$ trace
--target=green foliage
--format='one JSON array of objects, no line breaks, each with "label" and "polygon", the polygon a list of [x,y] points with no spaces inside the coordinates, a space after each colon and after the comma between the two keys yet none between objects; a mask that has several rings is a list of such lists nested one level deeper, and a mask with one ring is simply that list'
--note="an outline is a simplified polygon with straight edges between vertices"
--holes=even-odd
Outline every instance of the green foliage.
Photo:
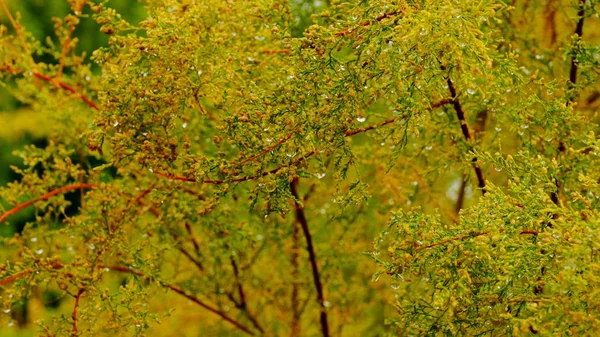
[{"label": "green foliage", "polygon": [[[600,147],[598,136],[600,41],[599,3],[595,1],[465,1],[453,0],[317,2],[262,0],[253,2],[146,0],[144,20],[126,20],[109,2],[69,1],[70,14],[54,22],[54,37],[43,40],[6,8],[10,27],[1,26],[0,76],[2,83],[19,103],[47,120],[48,145],[14,152],[23,162],[13,169],[20,179],[0,188],[1,222],[11,223],[22,209],[33,206],[35,218],[1,244],[0,281],[3,311],[0,324],[28,326],[29,320],[14,314],[19,306],[30,310],[41,335],[170,335],[171,326],[182,327],[178,335],[360,336],[369,335],[586,335],[598,330],[599,247]],[[107,36],[107,44],[86,40],[87,57],[73,33],[85,21]]]}]

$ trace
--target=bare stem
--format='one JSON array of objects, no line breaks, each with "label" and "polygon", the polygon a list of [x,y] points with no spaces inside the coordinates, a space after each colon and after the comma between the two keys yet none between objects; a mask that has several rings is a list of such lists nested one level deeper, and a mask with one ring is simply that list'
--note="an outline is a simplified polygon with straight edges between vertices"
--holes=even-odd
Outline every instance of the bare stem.
[{"label": "bare stem", "polygon": [[72,190],[76,190],[86,188],[93,188],[97,187],[93,184],[72,184],[74,185],[69,185],[56,189],[45,194],[39,197],[20,204],[6,212],[0,217],[0,223],[2,222],[12,215],[25,208],[33,204],[38,201],[46,200],[53,196],[67,192]]},{"label": "bare stem", "polygon": [[78,330],[77,327],[77,312],[81,295],[82,295],[85,290],[86,289],[80,288],[75,298],[75,302],[74,307],[72,313],[72,321],[73,319],[72,328],[72,332],[76,334]]},{"label": "bare stem", "polygon": [[302,229],[306,240],[310,263],[312,268],[313,282],[317,292],[317,300],[320,307],[320,320],[322,333],[323,337],[329,337],[329,329],[327,319],[327,315],[324,298],[323,286],[320,278],[315,250],[313,245],[312,238],[309,227],[303,207],[300,203],[301,198],[299,197],[298,190],[299,179],[296,176],[290,184],[291,193],[294,198],[295,214],[296,221],[299,223]]},{"label": "bare stem", "polygon": [[[453,99],[452,102],[455,111],[460,124],[461,130],[463,135],[465,139],[468,143],[472,143],[473,139],[466,118],[464,110],[462,106],[458,97],[456,89],[452,80],[448,77],[446,80],[451,94]],[[477,158],[473,157],[472,161],[472,165],[475,171],[477,178],[478,186],[481,190],[483,196],[486,192],[485,188],[486,184],[485,179],[483,173],[483,171]],[[442,66],[442,70],[446,70],[444,66]]]}]

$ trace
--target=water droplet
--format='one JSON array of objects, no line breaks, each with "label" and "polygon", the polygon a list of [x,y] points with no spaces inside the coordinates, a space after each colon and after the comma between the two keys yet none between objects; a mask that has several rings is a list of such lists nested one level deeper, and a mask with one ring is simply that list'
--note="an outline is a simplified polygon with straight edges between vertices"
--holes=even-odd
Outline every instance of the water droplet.
[{"label": "water droplet", "polygon": [[4,309],[3,312],[6,313],[10,313],[11,310],[9,309]]},{"label": "water droplet", "polygon": [[366,121],[366,117],[362,117],[363,116],[355,118],[357,119],[357,121],[361,123]]},{"label": "water droplet", "polygon": [[255,237],[257,241],[262,241],[263,239],[263,235],[259,234],[257,235],[255,236],[257,237]]},{"label": "water droplet", "polygon": [[323,306],[327,308],[331,306],[331,303],[328,301],[324,301],[323,304]]},{"label": "water droplet", "polygon": [[114,127],[117,127],[119,124],[118,120],[117,122],[116,120],[113,124]]},{"label": "water droplet", "polygon": [[427,146],[426,145],[425,150],[429,151],[432,150],[433,147],[431,146]]},{"label": "water droplet", "polygon": [[90,76],[85,76],[85,80],[88,81],[92,80],[91,79]]},{"label": "water droplet", "polygon": [[250,57],[249,57],[246,59],[250,62],[254,62],[254,58]]},{"label": "water droplet", "polygon": [[182,128],[186,128],[187,127],[187,123],[185,122],[183,123],[182,124]]},{"label": "water droplet", "polygon": [[45,251],[42,249],[38,249],[40,250],[36,250],[35,253],[39,255],[40,255]]},{"label": "water droplet", "polygon": [[35,237],[34,237],[29,240],[32,242],[36,242],[38,239]]},{"label": "water droplet", "polygon": [[318,179],[321,179],[325,177],[326,175],[326,173],[324,172],[322,173],[317,173],[316,175]]},{"label": "water droplet", "polygon": [[503,129],[500,127],[495,127],[495,129],[498,133],[499,132]]},{"label": "water droplet", "polygon": [[153,173],[153,168],[149,168],[148,170],[152,173]]},{"label": "water droplet", "polygon": [[468,87],[467,92],[469,95],[473,95],[475,94],[475,90],[470,88],[469,89]]},{"label": "water droplet", "polygon": [[398,290],[399,289],[399,285],[395,284],[391,285],[391,288],[394,290]]},{"label": "water droplet", "polygon": [[270,143],[273,141],[271,138],[265,138],[265,142]]},{"label": "water droplet", "polygon": [[265,37],[263,36],[254,36],[254,37],[257,41],[261,41],[265,40]]},{"label": "water droplet", "polygon": [[296,156],[297,152],[292,152],[294,153],[286,153],[286,155],[287,157],[292,158]]},{"label": "water droplet", "polygon": [[494,168],[496,172],[500,172],[504,169],[501,167],[494,167]]},{"label": "water droplet", "polygon": [[10,327],[14,326],[14,322],[10,321],[12,322],[10,322],[6,325],[8,325],[8,327]]},{"label": "water droplet", "polygon": [[88,244],[88,248],[91,250],[95,250],[96,247],[95,246],[93,243],[89,243],[91,244]]},{"label": "water droplet", "polygon": [[520,126],[522,129],[528,129],[529,127],[529,125],[524,124]]},{"label": "water droplet", "polygon": [[197,73],[199,76],[202,75],[203,71],[202,70],[198,70]]}]

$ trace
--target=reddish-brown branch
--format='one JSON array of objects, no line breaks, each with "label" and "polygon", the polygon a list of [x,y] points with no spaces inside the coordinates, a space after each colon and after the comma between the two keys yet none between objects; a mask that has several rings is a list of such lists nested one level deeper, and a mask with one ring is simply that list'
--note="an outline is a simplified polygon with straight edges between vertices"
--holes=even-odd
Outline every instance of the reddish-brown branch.
[{"label": "reddish-brown branch", "polygon": [[[51,77],[37,72],[33,72],[32,75],[37,78],[49,83],[53,83],[57,85],[62,89],[71,93],[72,94],[78,95],[80,99],[84,102],[90,107],[96,110],[99,110],[99,106],[92,100],[86,96],[78,93],[76,89],[59,80],[54,79]],[[24,71],[15,69],[10,66],[5,66],[1,68],[0,67],[0,71],[7,71],[13,74],[25,72]]]},{"label": "reddish-brown branch", "polygon": [[[262,177],[277,173],[280,170],[284,168],[289,167],[289,164],[286,164],[265,172],[256,175],[234,178],[228,180],[222,179],[208,179],[202,180],[202,183],[211,184],[222,184],[228,182],[242,182],[256,179]],[[197,180],[193,178],[189,178],[175,175],[167,174],[159,172],[155,172],[156,175],[164,177],[169,179],[188,182],[197,182]],[[314,150],[310,152],[299,158],[293,162],[295,164],[300,162],[315,154]]]},{"label": "reddish-brown branch", "polygon": [[6,285],[11,283],[28,275],[32,273],[34,271],[31,268],[13,275],[8,277],[3,280],[0,281],[0,285]]},{"label": "reddish-brown branch", "polygon": [[[580,40],[583,33],[583,28],[585,16],[585,6],[586,0],[579,0],[578,21],[576,26],[575,33]],[[575,54],[571,58],[571,62],[569,74],[569,87],[572,88],[576,85],[577,80],[578,68],[578,63]],[[561,182],[555,178],[555,183],[556,191],[551,192],[551,199],[555,205],[559,206],[560,200],[559,196],[561,192]],[[558,151],[562,153],[566,151],[565,142],[561,139],[559,143]],[[576,97],[574,93],[570,93],[568,97],[567,105],[571,104],[575,101]],[[554,213],[553,218],[555,218],[559,215],[555,214]]]},{"label": "reddish-brown branch", "polygon": [[20,204],[6,212],[0,217],[0,224],[5,220],[12,215],[25,208],[33,204],[38,201],[46,200],[53,196],[64,193],[69,191],[74,190],[89,188],[93,188],[97,187],[93,184],[72,184],[74,185],[69,185],[56,189],[45,194],[39,197]]},{"label": "reddish-brown branch", "polygon": [[[3,280],[0,280],[0,285],[7,285],[28,275],[33,273],[36,270],[33,268],[29,268],[16,274],[8,277]],[[62,269],[63,265],[57,262],[55,262],[51,265],[52,269]]]},{"label": "reddish-brown branch", "polygon": [[[579,40],[582,36],[583,32],[583,28],[585,16],[585,6],[586,0],[579,0],[579,4],[578,17],[579,19],[576,26],[575,33]],[[569,78],[571,85],[575,85],[577,81],[578,63],[574,54],[571,60],[570,74]],[[570,102],[571,101],[575,98],[571,98]]]},{"label": "reddish-brown branch", "polygon": [[[459,236],[444,240],[437,242],[424,246],[420,246],[416,248],[417,251],[420,250],[432,248],[438,246],[444,245],[451,242],[455,241],[459,241],[480,236],[487,235],[491,232],[485,231],[483,232],[473,232],[467,235]],[[521,235],[533,235],[537,236],[539,233],[534,230],[523,230],[518,233]],[[503,233],[503,230],[499,231]]]},{"label": "reddish-brown branch", "polygon": [[263,334],[264,334],[264,330],[254,315],[250,311],[246,299],[246,297],[242,281],[239,274],[239,269],[237,263],[233,257],[229,258],[234,272],[235,282],[237,286],[238,293],[240,300],[239,304],[239,308],[244,312],[247,317],[251,322],[255,328]]},{"label": "reddish-brown branch", "polygon": [[[466,141],[470,144],[473,140],[473,137],[470,132],[465,113],[459,100],[456,89],[452,80],[448,77],[446,78],[447,84],[453,100],[452,101],[453,106],[460,124],[461,130]],[[476,174],[478,186],[481,190],[482,195],[485,195],[486,191],[486,184],[484,176],[483,171],[477,157],[473,157],[472,162],[472,166]],[[442,70],[446,69],[443,65]]]},{"label": "reddish-brown branch", "polygon": [[[351,136],[368,131],[387,125],[403,119],[406,117],[404,116],[398,116],[379,123],[374,124],[366,127],[347,131],[344,134],[345,137]],[[446,104],[453,103],[454,99],[445,99],[431,105],[431,109],[437,108]]]},{"label": "reddish-brown branch", "polygon": [[300,130],[301,126],[297,128],[284,138],[280,140],[273,145],[269,147],[257,154],[251,157],[245,159],[239,162],[238,165],[241,165],[249,161],[254,161],[258,158],[270,152],[287,141],[289,140]]},{"label": "reddish-brown branch", "polygon": [[183,247],[178,247],[178,250],[183,254],[197,267],[200,272],[204,272],[204,268],[201,262],[199,261],[194,257]]},{"label": "reddish-brown branch", "polygon": [[[63,41],[61,46],[62,50],[58,69],[56,79],[60,79],[61,78],[65,63],[67,54],[69,50],[69,45],[72,40],[72,34],[76,26],[75,22],[71,21],[69,24],[67,35]],[[87,1],[88,0],[83,0],[85,1],[81,1],[76,5],[78,5],[74,10],[75,13],[81,13]]]},{"label": "reddish-brown branch", "polygon": [[[223,312],[206,303],[194,296],[187,293],[181,289],[175,286],[161,283],[163,285],[167,288],[184,297],[203,308],[217,315],[237,328],[242,331],[249,335],[255,335],[255,333],[235,320],[228,316]],[[135,271],[125,267],[119,266],[113,266],[109,268],[114,271],[122,272],[126,273],[130,273],[140,277],[146,277],[143,273]]]},{"label": "reddish-brown branch", "polygon": [[84,293],[85,289],[81,288],[75,297],[75,302],[74,307],[72,313],[72,321],[73,319],[72,328],[72,332],[76,334],[78,330],[77,327],[77,312],[81,295]]},{"label": "reddish-brown branch", "polygon": [[292,275],[292,283],[291,304],[292,308],[291,337],[295,337],[300,335],[301,327],[301,313],[299,293],[299,263],[300,255],[299,257],[300,245],[300,225],[294,225],[292,238],[293,242],[291,257],[292,269],[291,273]]},{"label": "reddish-brown branch", "polygon": [[221,311],[206,304],[199,299],[191,295],[186,293],[182,290],[174,286],[170,285],[166,285],[169,289],[197,304],[207,310],[219,316],[226,321],[233,325],[240,330],[252,336],[256,334],[240,323],[231,318]]},{"label": "reddish-brown branch", "polygon": [[186,222],[185,225],[187,231],[189,235],[191,241],[194,247],[196,254],[200,255],[200,249],[199,245],[193,235],[193,233],[190,225],[189,222]]},{"label": "reddish-brown branch", "polygon": [[317,259],[307,219],[303,207],[300,203],[301,199],[298,192],[299,179],[296,176],[290,184],[290,190],[294,199],[295,215],[296,220],[301,227],[303,231],[307,245],[307,249],[312,270],[313,278],[313,282],[317,292],[317,300],[320,307],[320,320],[322,333],[323,337],[329,337],[329,331],[327,315],[325,304],[323,287],[318,268]]},{"label": "reddish-brown branch", "polygon": [[416,250],[420,250],[432,248],[438,246],[444,245],[453,241],[461,241],[466,239],[480,236],[490,234],[488,233],[490,232],[487,231],[483,232],[473,232],[467,235],[460,236],[444,240],[439,242],[433,243],[429,245],[417,247]]},{"label": "reddish-brown branch", "polygon": [[[379,22],[387,18],[393,17],[394,15],[398,14],[398,10],[394,10],[389,12],[388,12],[381,15],[376,18],[376,21]],[[335,33],[335,36],[345,36],[351,33],[353,29],[349,28],[351,29],[345,29],[342,31]],[[365,21],[363,22],[358,24],[358,26],[363,27],[365,27],[371,25],[371,21]]]},{"label": "reddish-brown branch", "polygon": [[[280,170],[289,166],[289,163],[276,168],[256,175],[233,178],[229,180],[223,179],[208,179],[202,180],[202,183],[211,184],[222,184],[228,182],[242,182],[252,180],[272,174],[276,173]],[[405,118],[404,116],[399,116],[394,118],[362,128],[350,130],[344,132],[345,137],[353,136],[357,134],[365,132],[390,124]],[[197,179],[159,172],[155,172],[156,175],[169,179],[187,182],[197,182]],[[454,102],[454,99],[448,98],[435,103],[430,106],[431,109],[439,107]],[[315,151],[311,151],[293,162],[295,164],[301,162],[314,155]],[[263,151],[257,155],[243,161],[244,162],[258,158],[259,156],[269,152],[269,151]],[[292,137],[296,133],[292,133],[289,135],[279,142],[284,142]],[[279,143],[274,146],[280,145]]]},{"label": "reddish-brown branch", "polygon": [[279,50],[263,50],[262,53],[265,54],[289,54],[290,52],[290,50],[288,49],[283,49]]}]

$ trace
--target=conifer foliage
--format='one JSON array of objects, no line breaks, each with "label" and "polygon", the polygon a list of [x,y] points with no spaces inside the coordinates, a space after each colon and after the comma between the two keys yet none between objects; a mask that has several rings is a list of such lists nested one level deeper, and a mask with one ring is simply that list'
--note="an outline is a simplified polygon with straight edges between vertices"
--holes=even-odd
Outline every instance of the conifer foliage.
[{"label": "conifer foliage", "polygon": [[[51,336],[172,336],[248,336],[411,336],[586,335],[600,330],[600,143],[598,138],[600,97],[600,2],[594,0],[405,0],[320,1],[308,27],[299,29],[304,1],[144,0],[146,16],[141,22],[128,22],[105,1],[70,0],[71,13],[54,21],[54,36],[37,41],[23,19],[0,0],[9,25],[0,27],[0,77],[2,85],[25,107],[50,116],[47,147],[28,146],[14,152],[24,164],[12,168],[20,178],[0,188],[0,225],[10,224],[19,212],[33,212],[35,219],[0,245],[1,326],[16,330],[15,306],[26,306],[40,334]],[[79,40],[72,35],[82,21],[94,21],[109,40],[88,55],[77,50]],[[49,291],[61,300],[56,309],[39,309]],[[76,213],[66,212],[72,196],[81,202]]]}]

